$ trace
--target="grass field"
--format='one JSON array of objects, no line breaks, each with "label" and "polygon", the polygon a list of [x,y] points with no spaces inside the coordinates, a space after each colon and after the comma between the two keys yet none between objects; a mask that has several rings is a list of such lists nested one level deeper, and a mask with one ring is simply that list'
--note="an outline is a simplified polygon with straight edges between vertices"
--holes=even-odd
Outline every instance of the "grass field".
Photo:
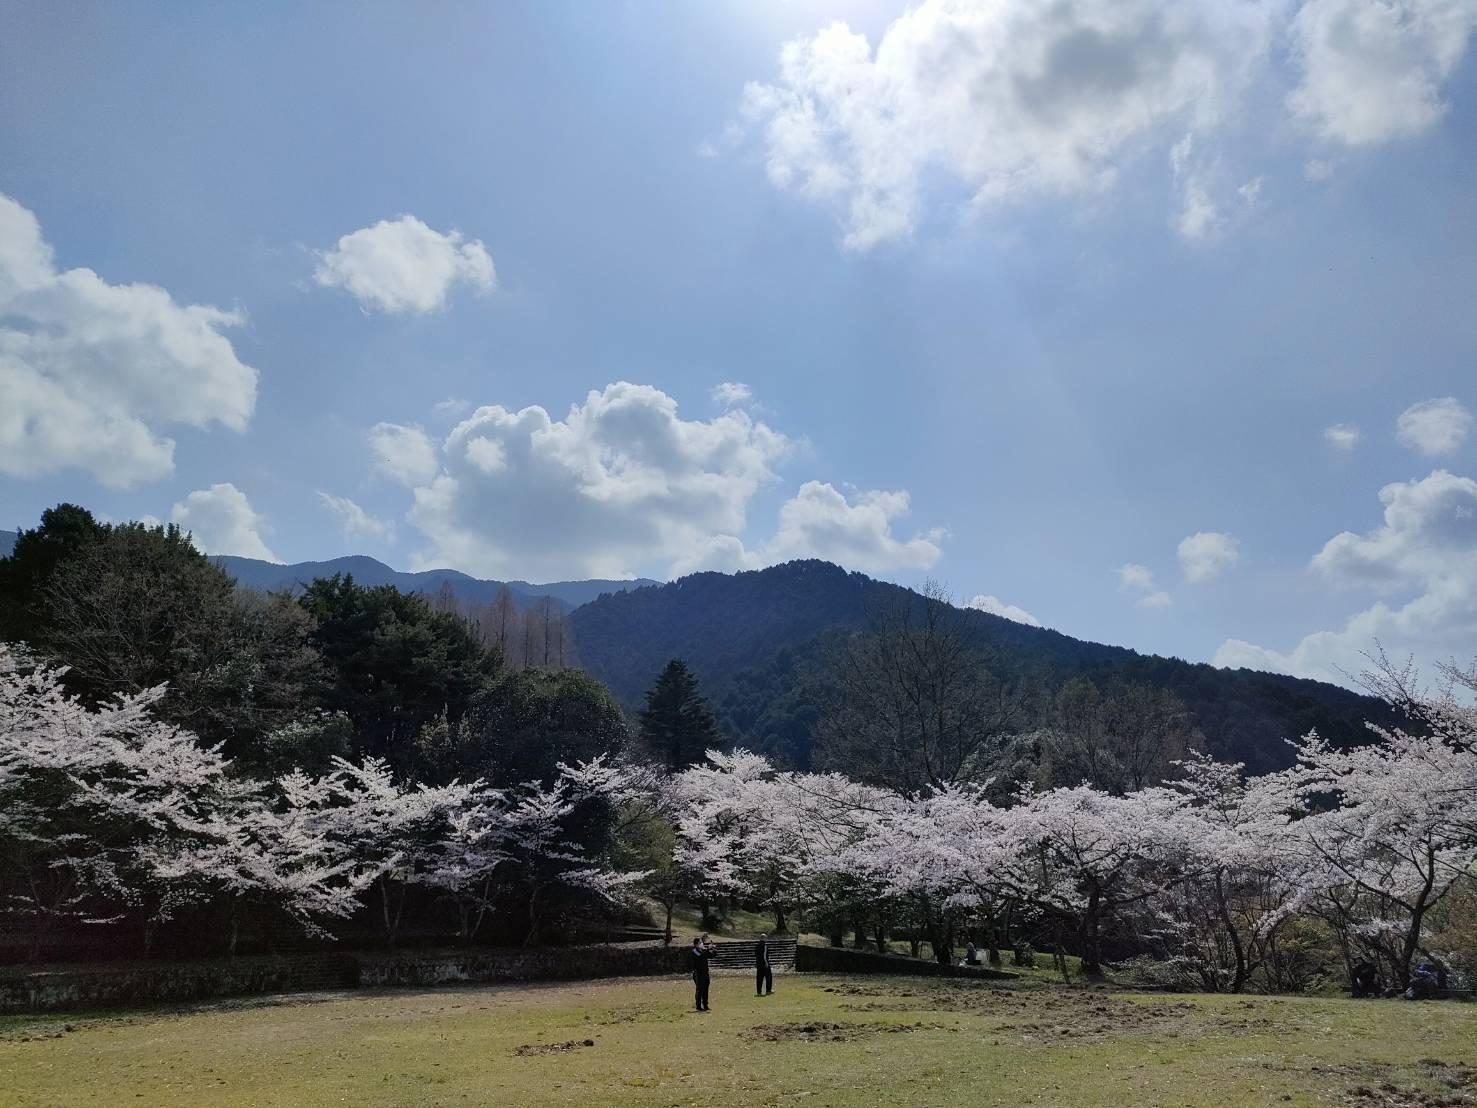
[{"label": "grass field", "polygon": [[748,977],[720,975],[714,979],[711,1014],[690,1013],[690,984],[682,978],[630,979],[586,983],[317,995],[105,1017],[9,1019],[0,1024],[0,1104],[186,1105],[384,1104],[405,1105],[861,1105],[1451,1105],[1477,1102],[1477,1005],[1257,997],[1146,995],[972,981],[781,976],[774,997],[755,999]]}]

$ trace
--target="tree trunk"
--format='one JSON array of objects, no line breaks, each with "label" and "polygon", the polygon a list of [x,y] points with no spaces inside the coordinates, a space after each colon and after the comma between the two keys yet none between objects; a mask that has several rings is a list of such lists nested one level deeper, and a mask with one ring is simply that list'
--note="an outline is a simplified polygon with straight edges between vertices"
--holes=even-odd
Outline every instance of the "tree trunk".
[{"label": "tree trunk", "polygon": [[664,945],[670,945],[673,939],[672,922],[675,900],[669,898],[664,902],[665,912]]},{"label": "tree trunk", "polygon": [[775,929],[777,933],[782,934],[788,933],[787,920],[785,911],[782,905],[776,904],[774,909],[776,918]]}]

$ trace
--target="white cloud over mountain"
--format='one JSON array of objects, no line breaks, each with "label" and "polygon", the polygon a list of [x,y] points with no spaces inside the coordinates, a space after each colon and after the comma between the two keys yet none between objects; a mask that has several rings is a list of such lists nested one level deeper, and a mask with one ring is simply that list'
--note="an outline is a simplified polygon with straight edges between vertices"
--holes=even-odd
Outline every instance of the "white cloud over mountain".
[{"label": "white cloud over mountain", "polygon": [[380,423],[369,436],[377,467],[415,489],[409,518],[428,540],[418,564],[452,565],[483,576],[628,577],[660,567],[673,574],[705,568],[746,568],[797,557],[822,557],[869,570],[929,566],[939,557],[938,532],[907,538],[893,534],[893,525],[910,507],[906,492],[861,491],[849,496],[829,484],[809,481],[781,506],[775,534],[751,551],[743,543],[751,503],[760,490],[776,480],[778,467],[792,454],[792,440],[741,410],[731,409],[709,420],[683,420],[672,397],[653,387],[620,382],[590,393],[559,420],[537,405],[515,411],[496,405],[480,407],[455,427],[439,447],[419,428]]},{"label": "white cloud over mountain", "polygon": [[1389,484],[1379,492],[1384,508],[1384,525],[1363,534],[1345,532],[1331,538],[1310,564],[1330,584],[1371,590],[1391,596],[1350,617],[1340,629],[1315,632],[1303,638],[1288,654],[1236,639],[1227,640],[1214,655],[1216,665],[1264,669],[1340,681],[1344,673],[1357,673],[1366,665],[1363,655],[1380,642],[1394,656],[1412,653],[1425,664],[1445,660],[1470,661],[1477,645],[1477,481],[1438,469],[1425,478]]},{"label": "white cloud over mountain", "polygon": [[196,546],[207,554],[235,555],[275,562],[280,561],[263,540],[261,532],[266,529],[266,518],[255,511],[244,494],[231,483],[218,483],[208,488],[194,491],[173,505],[170,517],[172,522],[191,533]]},{"label": "white cloud over mountain", "polygon": [[964,604],[964,607],[986,612],[1033,627],[1044,626],[1037,618],[1022,608],[1008,604],[993,595],[976,595]]},{"label": "white cloud over mountain", "polygon": [[109,487],[126,488],[173,473],[175,441],[164,433],[165,428],[221,425],[239,432],[246,428],[256,405],[257,370],[241,362],[222,330],[243,323],[243,315],[207,305],[178,305],[166,290],[149,284],[111,284],[88,268],[59,269],[34,213],[0,193],[0,475],[33,479],[69,467],[81,468]]},{"label": "white cloud over mountain", "polygon": [[[1089,194],[1103,190],[1147,147],[1167,148],[1185,135],[1210,136],[1267,97],[1252,94],[1267,83],[1287,89],[1288,110],[1321,141],[1365,146],[1414,134],[1431,126],[1441,114],[1441,86],[1460,60],[1474,18],[1471,0],[1309,0],[1300,6],[1273,0],[1185,3],[1178,0],[1070,0],[1049,4],[971,0],[926,0],[894,20],[875,45],[840,21],[783,47],[776,78],[746,85],[741,116],[762,135],[767,176],[776,187],[834,207],[840,214],[846,247],[861,250],[908,236],[921,219],[926,181],[950,181],[979,204],[1041,194]],[[1180,211],[1171,222],[1186,239],[1203,240],[1219,232],[1226,216],[1210,161],[1173,166]],[[1292,43],[1290,74],[1275,65],[1272,48],[1281,40]]]},{"label": "white cloud over mountain", "polygon": [[393,541],[395,534],[394,522],[380,519],[370,514],[354,500],[319,491],[317,495],[336,520],[343,535],[348,538],[363,537],[383,542]]},{"label": "white cloud over mountain", "polygon": [[1148,567],[1134,563],[1126,563],[1118,569],[1119,591],[1135,596],[1137,605],[1146,608],[1162,608],[1170,606],[1172,602],[1170,595],[1158,587],[1154,574]]},{"label": "white cloud over mountain", "polygon": [[481,240],[466,240],[459,231],[437,232],[411,214],[392,220],[384,220],[341,237],[333,249],[320,252],[314,278],[320,286],[345,288],[366,308],[390,314],[427,314],[444,308],[454,287],[465,286],[480,293],[493,291],[497,280],[492,259]]}]

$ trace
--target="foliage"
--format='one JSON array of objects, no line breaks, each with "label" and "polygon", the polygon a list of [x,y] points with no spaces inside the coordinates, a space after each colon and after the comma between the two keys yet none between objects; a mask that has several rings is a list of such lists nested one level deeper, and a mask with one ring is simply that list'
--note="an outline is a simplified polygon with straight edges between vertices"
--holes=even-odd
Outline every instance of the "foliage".
[{"label": "foliage", "polygon": [[413,738],[428,724],[444,716],[452,727],[459,725],[474,695],[496,671],[497,655],[485,646],[475,628],[455,613],[438,611],[422,597],[404,594],[389,586],[367,588],[356,584],[350,575],[312,581],[297,601],[316,623],[310,639],[328,664],[328,671],[317,692],[320,707],[345,714],[354,724],[356,754],[386,758],[397,769],[406,773],[414,766]]},{"label": "foliage", "polygon": [[698,681],[681,658],[674,658],[668,662],[647,694],[645,705],[639,716],[641,738],[647,750],[672,772],[677,772],[702,761],[707,751],[718,745],[718,735],[714,718],[698,689]]}]

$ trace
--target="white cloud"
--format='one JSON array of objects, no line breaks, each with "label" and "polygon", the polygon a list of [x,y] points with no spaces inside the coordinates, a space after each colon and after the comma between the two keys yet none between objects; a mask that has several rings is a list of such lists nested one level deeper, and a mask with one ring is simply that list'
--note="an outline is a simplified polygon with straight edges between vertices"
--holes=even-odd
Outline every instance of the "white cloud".
[{"label": "white cloud", "polygon": [[965,607],[986,612],[1033,627],[1042,627],[1042,623],[1030,613],[1021,608],[1006,603],[992,595],[978,595],[966,602]]},{"label": "white cloud", "polygon": [[463,415],[471,408],[469,402],[462,398],[451,397],[434,404],[432,408],[433,415],[442,419],[454,419]]},{"label": "white cloud", "polygon": [[1258,175],[1237,188],[1237,192],[1248,206],[1254,206],[1260,198],[1264,184],[1264,177]]},{"label": "white cloud", "polygon": [[1352,451],[1357,445],[1360,439],[1361,432],[1357,425],[1341,423],[1328,426],[1323,433],[1324,442],[1336,450],[1345,451]]},{"label": "white cloud", "polygon": [[778,79],[773,84],[750,82],[744,93],[744,116],[763,129],[769,178],[774,186],[841,207],[846,246],[859,250],[909,235],[918,220],[923,180],[938,171],[959,182],[979,204],[1044,193],[1090,193],[1104,188],[1147,141],[1165,141],[1167,129],[1209,130],[1235,105],[1241,89],[1264,61],[1272,31],[1273,3],[1188,4],[1170,0],[1085,0],[1047,5],[926,0],[889,26],[873,51],[865,37],[839,22],[783,48]]},{"label": "white cloud", "polygon": [[171,521],[191,533],[196,546],[208,554],[236,555],[274,562],[280,561],[266,545],[260,534],[266,527],[265,517],[255,512],[244,494],[231,483],[221,483],[191,493],[171,508]]},{"label": "white cloud", "polygon": [[1335,585],[1367,587],[1408,600],[1393,605],[1382,601],[1350,617],[1339,630],[1318,631],[1303,638],[1291,652],[1281,653],[1237,639],[1227,640],[1214,656],[1216,665],[1265,669],[1335,681],[1359,672],[1367,665],[1362,655],[1381,643],[1396,657],[1412,654],[1422,663],[1471,659],[1477,639],[1477,481],[1438,469],[1423,479],[1386,485],[1379,494],[1385,507],[1383,526],[1361,535],[1347,531],[1332,538],[1312,560],[1312,568]]},{"label": "white cloud", "polygon": [[1448,397],[1420,402],[1406,409],[1397,419],[1397,436],[1401,443],[1427,456],[1436,456],[1454,452],[1466,438],[1473,426],[1473,417],[1469,410],[1455,398]]},{"label": "white cloud", "polygon": [[1185,579],[1192,584],[1212,580],[1240,560],[1241,554],[1239,541],[1231,534],[1219,532],[1198,532],[1183,539],[1178,546],[1177,554]]},{"label": "white cloud", "polygon": [[1304,165],[1304,177],[1311,181],[1324,181],[1332,176],[1336,168],[1335,163],[1329,159],[1308,159]]},{"label": "white cloud", "polygon": [[710,394],[714,402],[726,407],[742,406],[750,403],[753,399],[752,389],[748,385],[738,382],[723,382],[713,388]]},{"label": "white cloud", "polygon": [[777,478],[776,467],[792,453],[793,442],[744,411],[733,408],[710,420],[682,420],[673,399],[655,388],[621,382],[590,393],[560,421],[538,406],[513,411],[499,406],[480,407],[453,430],[439,452],[439,471],[416,484],[410,519],[428,540],[416,558],[420,566],[448,565],[490,577],[628,577],[644,573],[751,568],[793,558],[817,557],[872,571],[930,566],[939,558],[939,532],[900,538],[892,526],[909,508],[907,493],[870,491],[847,496],[829,484],[807,482],[781,506],[775,534],[750,550],[744,542],[750,504],[760,489]]},{"label": "white cloud", "polygon": [[[1477,17],[1473,0],[1061,0],[1051,3],[1009,3],[1002,0],[923,0],[887,27],[875,46],[842,21],[783,46],[777,77],[745,87],[740,116],[761,134],[771,184],[838,211],[847,248],[862,250],[909,236],[919,222],[925,194],[961,187],[976,206],[1023,197],[1101,193],[1146,150],[1164,149],[1185,133],[1204,137],[1235,124],[1273,135],[1284,127],[1266,111],[1290,113],[1316,142],[1358,146],[1407,137],[1429,128],[1444,112],[1443,86],[1456,70]],[[1228,207],[1217,200],[1216,174],[1206,166],[1177,176],[1173,228],[1189,241],[1211,240],[1221,228]],[[1305,164],[1309,179],[1323,179],[1334,163],[1316,157]],[[1238,187],[1244,209],[1256,203],[1260,177]],[[1294,87],[1282,105],[1285,88],[1281,44],[1287,43]]]},{"label": "white cloud", "polygon": [[1135,594],[1137,606],[1148,608],[1159,608],[1168,607],[1172,602],[1168,593],[1159,589],[1151,570],[1140,564],[1126,563],[1117,570],[1120,592]]},{"label": "white cloud", "polygon": [[491,292],[497,282],[492,260],[481,240],[465,240],[459,231],[439,233],[408,213],[392,221],[384,220],[341,237],[333,250],[320,252],[314,278],[320,286],[346,288],[363,306],[394,314],[426,314],[444,308],[453,286],[464,285],[481,292]]},{"label": "white cloud", "polygon": [[709,421],[680,419],[675,401],[655,388],[621,382],[591,393],[558,421],[537,405],[514,412],[497,405],[478,408],[452,431],[442,448],[440,474],[417,481],[411,519],[430,541],[419,557],[422,565],[447,564],[492,577],[527,575],[545,579],[573,576],[631,577],[645,567],[678,560],[713,535],[738,535],[743,531],[749,502],[790,448],[789,440],[741,411],[729,411]]},{"label": "white cloud", "polygon": [[215,422],[236,431],[245,430],[255,406],[257,371],[241,362],[221,330],[244,322],[241,314],[203,305],[180,306],[163,288],[145,284],[112,285],[88,268],[59,270],[34,213],[0,193],[0,474],[31,479],[68,467],[83,468],[109,487],[124,488],[172,474],[174,441],[161,430],[177,426],[204,428]]},{"label": "white cloud", "polygon": [[698,157],[705,159],[715,159],[720,156],[720,152],[717,146],[711,141],[704,140],[694,149]]},{"label": "white cloud", "polygon": [[779,527],[775,535],[752,556],[752,565],[767,565],[798,558],[822,558],[850,568],[876,573],[899,568],[925,569],[931,567],[941,555],[939,543],[945,535],[937,530],[905,540],[892,536],[892,521],[908,513],[911,499],[905,491],[860,491],[851,500],[830,484],[809,480],[780,509]]},{"label": "white cloud", "polygon": [[368,437],[376,471],[407,487],[415,487],[429,483],[435,476],[439,466],[435,444],[420,427],[381,422],[370,430]]},{"label": "white cloud", "polygon": [[1440,85],[1453,74],[1465,51],[1468,37],[1477,23],[1477,6],[1469,0],[1306,0],[1292,20],[1290,39],[1302,78],[1288,99],[1292,112],[1322,138],[1351,146],[1374,144],[1416,135],[1433,125],[1445,110]]},{"label": "white cloud", "polygon": [[361,536],[383,542],[394,541],[395,529],[393,522],[380,519],[371,515],[352,499],[319,491],[318,496],[337,520],[341,530],[346,537],[352,538]]}]

